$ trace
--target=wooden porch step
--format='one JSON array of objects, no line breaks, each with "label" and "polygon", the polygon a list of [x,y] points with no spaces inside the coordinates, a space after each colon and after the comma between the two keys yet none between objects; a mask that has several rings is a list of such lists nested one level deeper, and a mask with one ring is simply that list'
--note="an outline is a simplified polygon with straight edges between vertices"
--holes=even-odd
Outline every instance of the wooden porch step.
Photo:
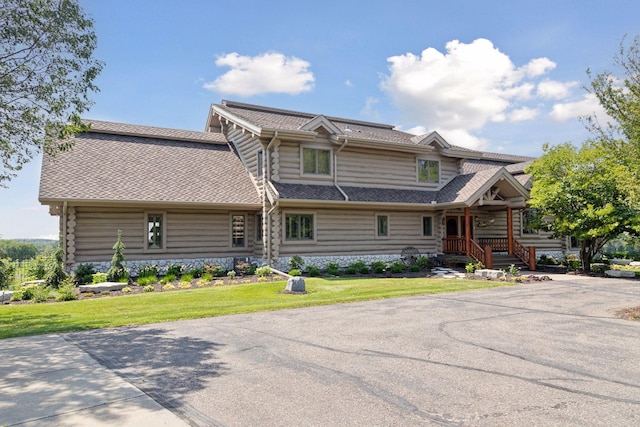
[{"label": "wooden porch step", "polygon": [[508,269],[512,264],[521,269],[525,270],[529,267],[518,258],[516,256],[505,254],[494,253],[492,258],[493,260],[493,269]]}]

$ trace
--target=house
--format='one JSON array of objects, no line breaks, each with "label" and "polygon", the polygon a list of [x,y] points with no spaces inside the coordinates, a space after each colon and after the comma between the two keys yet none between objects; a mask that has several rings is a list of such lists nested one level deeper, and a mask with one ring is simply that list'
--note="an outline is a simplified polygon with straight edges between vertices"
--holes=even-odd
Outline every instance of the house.
[{"label": "house", "polygon": [[90,120],[91,130],[76,136],[73,150],[43,159],[39,200],[60,218],[60,228],[68,269],[83,263],[93,263],[99,270],[108,268],[118,230],[122,230],[129,265],[216,262],[230,269],[238,258],[285,269],[291,256],[302,256],[307,264],[322,266],[331,261],[345,265],[355,260],[398,260],[404,248],[414,248],[424,255],[456,254],[481,260],[488,266],[499,253],[519,257],[533,269],[536,253],[561,253],[567,249],[567,241],[552,238],[532,228],[526,202],[529,196],[530,177],[523,172],[531,157],[476,151],[452,145],[436,132],[419,137],[396,129],[391,125],[319,115],[227,101],[211,106],[204,133]]}]

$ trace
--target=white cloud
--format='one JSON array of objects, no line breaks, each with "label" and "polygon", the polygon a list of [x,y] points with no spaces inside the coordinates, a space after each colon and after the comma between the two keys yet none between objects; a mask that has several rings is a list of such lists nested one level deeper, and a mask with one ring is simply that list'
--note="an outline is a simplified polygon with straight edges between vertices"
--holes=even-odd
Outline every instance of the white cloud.
[{"label": "white cloud", "polygon": [[523,107],[518,109],[511,111],[508,116],[509,121],[516,122],[530,120],[538,116],[539,110],[527,107]]},{"label": "white cloud", "polygon": [[353,84],[350,80],[346,80],[345,83],[346,86],[348,87],[352,87],[353,85]]},{"label": "white cloud", "polygon": [[281,53],[273,52],[266,53],[253,57],[240,55],[235,52],[218,57],[215,63],[218,67],[230,67],[231,69],[213,81],[204,84],[204,88],[221,93],[248,96],[269,93],[299,94],[313,89],[315,79],[313,73],[309,71],[310,63],[295,57],[287,57]]},{"label": "white cloud", "polygon": [[536,94],[538,97],[546,99],[563,99],[569,96],[570,92],[572,88],[578,85],[578,82],[573,81],[567,82],[561,82],[550,80],[546,80],[539,83],[537,87]]},{"label": "white cloud", "polygon": [[379,119],[380,115],[378,111],[375,107],[380,101],[378,98],[372,97],[367,97],[365,101],[365,104],[361,112],[362,115],[372,117]]},{"label": "white cloud", "polygon": [[547,58],[537,58],[518,68],[507,56],[486,39],[478,39],[468,44],[456,40],[447,42],[444,54],[433,48],[426,48],[419,56],[412,53],[389,57],[389,75],[384,76],[381,86],[404,116],[406,123],[432,130],[437,129],[443,136],[448,135],[452,138],[449,142],[473,148],[485,146],[487,141],[472,134],[491,122],[510,122],[534,119],[540,111],[522,104],[539,96],[535,91],[537,84],[535,80],[556,67],[555,63]]},{"label": "white cloud", "polygon": [[554,120],[562,122],[572,119],[576,119],[580,117],[588,116],[594,114],[601,120],[608,121],[612,121],[600,104],[596,96],[592,92],[584,95],[582,99],[574,102],[558,103],[554,105],[550,114],[550,117]]}]

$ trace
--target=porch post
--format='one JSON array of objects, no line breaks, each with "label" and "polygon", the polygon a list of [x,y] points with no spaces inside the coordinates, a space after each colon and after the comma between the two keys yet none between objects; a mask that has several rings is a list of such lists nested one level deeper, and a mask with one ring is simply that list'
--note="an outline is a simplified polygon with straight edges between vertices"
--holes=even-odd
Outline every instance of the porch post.
[{"label": "porch post", "polygon": [[464,211],[465,217],[465,239],[466,257],[470,256],[471,238],[471,225],[470,208],[466,206]]},{"label": "porch post", "polygon": [[512,255],[514,251],[513,244],[514,235],[513,234],[513,214],[512,209],[511,207],[507,207],[507,228],[508,250],[508,255]]}]

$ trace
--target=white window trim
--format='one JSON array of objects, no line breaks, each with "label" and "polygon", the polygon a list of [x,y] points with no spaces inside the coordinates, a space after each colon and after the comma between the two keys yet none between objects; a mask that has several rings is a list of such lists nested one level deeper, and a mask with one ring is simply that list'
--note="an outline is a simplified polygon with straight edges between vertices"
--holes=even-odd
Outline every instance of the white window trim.
[{"label": "white window trim", "polygon": [[[163,253],[167,251],[167,217],[166,211],[159,211],[151,210],[149,211],[144,211],[143,216],[143,224],[144,229],[143,238],[143,252],[152,253]],[[158,215],[162,216],[162,248],[148,248],[148,215]]]},{"label": "white window trim", "polygon": [[257,163],[256,178],[261,181],[264,177],[265,170],[264,159],[264,150],[261,149],[256,152]]},{"label": "white window trim", "polygon": [[[318,216],[315,211],[294,210],[290,211],[283,211],[281,219],[281,242],[283,245],[286,244],[296,245],[313,244],[317,243],[317,220]],[[313,239],[307,240],[291,240],[287,239],[286,230],[286,219],[287,215],[311,215],[313,218]]]},{"label": "white window trim", "polygon": [[[322,180],[333,179],[333,148],[329,146],[321,144],[301,144],[299,151],[299,167],[300,177]],[[305,148],[310,149],[328,151],[329,153],[329,174],[320,174],[304,173],[304,157],[303,153]]]},{"label": "white window trim", "polygon": [[[420,156],[415,158],[415,170],[416,182],[421,185],[440,185],[442,181],[442,163],[439,158],[431,157],[426,157]],[[419,162],[422,161],[434,161],[438,163],[438,181],[436,182],[424,181],[420,181],[420,173]]]},{"label": "white window trim", "polygon": [[[376,215],[375,213],[374,234],[374,238],[377,239],[390,239],[391,230],[390,229],[390,220],[391,216],[389,214],[385,213],[377,213]],[[387,219],[387,234],[385,235],[379,235],[378,231],[378,221],[379,217],[386,217]]]},{"label": "white window trim", "polygon": [[[425,239],[433,239],[435,236],[435,216],[433,215],[423,215],[421,216],[420,227],[421,237]],[[426,217],[431,218],[431,235],[425,235],[424,232],[424,218],[428,218]]]},{"label": "white window trim", "polygon": [[[247,232],[248,224],[248,219],[246,213],[231,212],[229,215],[229,249],[240,249],[247,248],[248,242],[248,236]],[[244,217],[244,246],[233,246],[233,216],[240,216]]]}]

